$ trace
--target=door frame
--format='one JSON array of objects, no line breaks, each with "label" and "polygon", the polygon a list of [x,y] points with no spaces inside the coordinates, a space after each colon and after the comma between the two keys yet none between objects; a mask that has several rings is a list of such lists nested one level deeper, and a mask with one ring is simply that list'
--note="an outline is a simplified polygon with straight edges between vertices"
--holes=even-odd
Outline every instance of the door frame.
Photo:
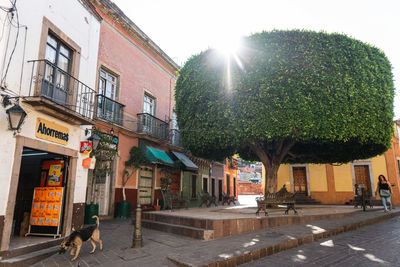
[{"label": "door frame", "polygon": [[10,182],[9,192],[5,215],[3,232],[0,235],[1,242],[0,247],[0,251],[4,251],[8,250],[11,238],[12,224],[14,216],[15,203],[19,181],[20,169],[22,161],[23,148],[26,147],[34,149],[62,155],[69,157],[69,169],[67,187],[64,206],[63,222],[62,231],[62,236],[68,236],[71,232],[73,212],[73,206],[78,156],[78,151],[55,144],[51,143],[47,143],[39,140],[21,136],[16,136],[16,141],[14,157]]},{"label": "door frame", "polygon": [[356,166],[367,165],[369,170],[369,178],[370,188],[370,192],[369,192],[372,197],[375,197],[375,188],[373,174],[372,166],[372,162],[369,160],[364,161],[360,160],[359,161],[355,161],[350,164],[351,166],[352,181],[353,189],[352,191],[354,192],[354,187],[356,183],[356,180],[354,167]]},{"label": "door frame", "polygon": [[307,196],[309,196],[311,195],[310,188],[310,181],[309,172],[309,168],[308,164],[293,164],[295,165],[290,165],[290,176],[291,192],[294,192],[294,185],[293,168],[296,167],[305,167],[306,173],[306,188],[307,188],[306,192]]}]

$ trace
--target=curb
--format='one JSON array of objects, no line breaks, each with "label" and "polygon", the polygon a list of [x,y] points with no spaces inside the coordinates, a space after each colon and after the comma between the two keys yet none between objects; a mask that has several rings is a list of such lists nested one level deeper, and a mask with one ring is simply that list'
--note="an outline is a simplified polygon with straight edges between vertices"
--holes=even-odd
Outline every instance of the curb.
[{"label": "curb", "polygon": [[[400,211],[396,212],[393,212],[377,217],[360,221],[355,223],[352,223],[332,229],[330,229],[320,233],[313,234],[296,239],[260,249],[256,249],[252,251],[242,255],[226,259],[215,261],[201,266],[215,267],[228,266],[236,266],[242,264],[251,262],[271,255],[280,252],[293,248],[325,238],[337,235],[346,232],[358,229],[362,227],[378,223],[395,217],[400,215]],[[198,266],[186,262],[182,262],[168,256],[167,259],[178,266],[185,267],[189,267]]]}]

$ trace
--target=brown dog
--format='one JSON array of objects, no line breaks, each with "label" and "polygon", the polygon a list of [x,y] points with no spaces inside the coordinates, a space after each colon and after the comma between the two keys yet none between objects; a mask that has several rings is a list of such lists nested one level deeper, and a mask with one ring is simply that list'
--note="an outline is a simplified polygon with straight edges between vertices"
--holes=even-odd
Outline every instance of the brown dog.
[{"label": "brown dog", "polygon": [[[96,218],[96,225],[90,226],[74,232],[69,236],[64,239],[60,246],[61,248],[59,252],[61,254],[65,253],[67,250],[71,249],[70,255],[74,255],[74,257],[70,261],[74,261],[78,256],[83,243],[89,239],[93,247],[92,251],[89,253],[94,253],[96,246],[95,242],[99,243],[101,251],[103,249],[102,245],[102,241],[100,240],[99,221],[99,216],[94,216],[91,218]],[[75,255],[74,254],[75,251]]]}]

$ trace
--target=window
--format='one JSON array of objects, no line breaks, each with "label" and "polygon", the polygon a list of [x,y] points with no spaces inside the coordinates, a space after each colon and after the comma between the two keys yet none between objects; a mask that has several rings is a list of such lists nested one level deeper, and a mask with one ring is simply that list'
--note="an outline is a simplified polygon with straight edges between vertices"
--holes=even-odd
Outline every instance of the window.
[{"label": "window", "polygon": [[226,189],[227,195],[230,195],[230,176],[228,173],[226,176]]},{"label": "window", "polygon": [[118,76],[114,75],[103,69],[101,69],[99,75],[99,81],[98,90],[99,94],[97,98],[98,103],[97,104],[98,107],[97,112],[97,117],[118,124],[122,124],[122,106],[116,101],[118,98]]},{"label": "window", "polygon": [[45,56],[46,61],[45,64],[44,83],[42,87],[42,94],[43,94],[49,97],[54,101],[60,104],[67,104],[68,100],[69,91],[70,73],[71,72],[72,52],[69,48],[53,35],[49,34],[47,38]]},{"label": "window", "polygon": [[113,100],[114,100],[118,99],[118,95],[117,76],[113,75],[102,69],[100,70],[99,87],[99,94],[100,94]]},{"label": "window", "polygon": [[197,175],[192,175],[191,180],[191,197],[192,199],[196,199],[197,197],[196,190],[197,192]]},{"label": "window", "polygon": [[234,176],[233,181],[233,193],[236,198],[236,179]]},{"label": "window", "polygon": [[203,178],[203,189],[202,189],[204,193],[208,193],[208,178]]},{"label": "window", "polygon": [[147,94],[144,95],[143,113],[147,113],[153,116],[155,115],[155,101],[156,103],[155,99]]},{"label": "window", "polygon": [[400,159],[397,159],[397,163],[399,175],[400,178]]}]

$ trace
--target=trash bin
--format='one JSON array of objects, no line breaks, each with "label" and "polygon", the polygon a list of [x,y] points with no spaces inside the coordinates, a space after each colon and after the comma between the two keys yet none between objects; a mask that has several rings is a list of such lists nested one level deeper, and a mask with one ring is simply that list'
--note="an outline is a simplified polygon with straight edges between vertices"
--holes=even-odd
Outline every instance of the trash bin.
[{"label": "trash bin", "polygon": [[130,218],[131,203],[126,201],[122,201],[122,202],[117,203],[117,207],[116,216],[118,218]]},{"label": "trash bin", "polygon": [[87,204],[85,207],[85,211],[84,224],[96,224],[96,219],[91,217],[95,215],[98,216],[99,212],[99,205],[97,204],[93,204],[93,203],[91,204]]}]

